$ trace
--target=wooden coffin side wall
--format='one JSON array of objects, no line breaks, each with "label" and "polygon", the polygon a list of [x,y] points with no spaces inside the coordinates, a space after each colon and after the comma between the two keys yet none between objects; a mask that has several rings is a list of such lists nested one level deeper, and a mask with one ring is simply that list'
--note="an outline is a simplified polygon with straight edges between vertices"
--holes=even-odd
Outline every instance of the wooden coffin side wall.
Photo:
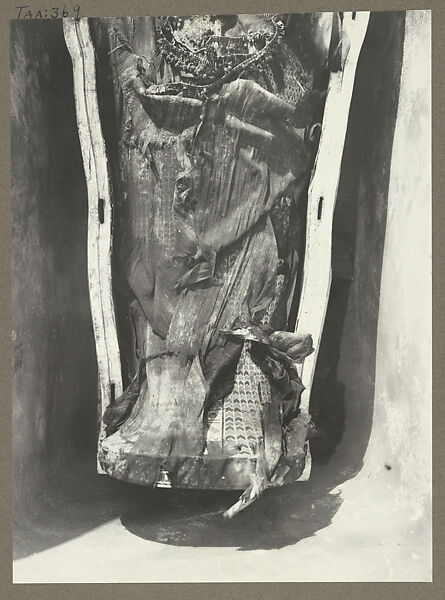
[{"label": "wooden coffin side wall", "polygon": [[[348,12],[343,15],[341,38],[342,50],[342,69],[331,73],[326,101],[319,146],[308,195],[306,242],[302,289],[296,326],[296,332],[300,334],[310,333],[312,335],[314,352],[305,359],[302,365],[297,365],[305,389],[301,397],[301,412],[309,413],[310,396],[328,303],[331,283],[332,233],[334,212],[349,113],[357,64],[369,20],[369,12]],[[299,480],[307,480],[310,474],[311,462],[308,441],[306,466]]]},{"label": "wooden coffin side wall", "polygon": [[[99,429],[99,441],[104,437],[102,415],[112,398],[122,393],[122,380],[120,356],[116,325],[112,291],[111,259],[112,249],[112,211],[108,167],[105,145],[100,123],[96,89],[96,75],[94,49],[89,32],[88,18],[78,20],[74,19],[63,19],[63,27],[66,44],[72,59],[77,124],[88,194],[88,277],[91,311],[98,367],[98,385],[101,411]],[[102,471],[98,462],[98,473]]]},{"label": "wooden coffin side wall", "polygon": [[[88,192],[88,270],[91,310],[96,348],[101,410],[101,417],[113,397],[122,393],[122,377],[112,292],[111,258],[112,244],[112,209],[106,152],[100,123],[96,91],[96,77],[94,51],[89,32],[88,19],[64,19],[64,36],[73,62],[74,88],[78,128]],[[357,64],[369,19],[369,12],[350,13],[343,14],[342,33],[342,70],[331,73],[319,147],[309,190],[304,273],[296,330],[300,334],[308,333],[312,335],[315,351],[298,367],[305,388],[301,400],[302,413],[308,413],[312,385],[328,302],[331,279],[331,255],[333,218],[348,118]],[[308,480],[311,464],[308,443],[306,467],[299,480]],[[102,419],[98,441],[103,438]]]}]

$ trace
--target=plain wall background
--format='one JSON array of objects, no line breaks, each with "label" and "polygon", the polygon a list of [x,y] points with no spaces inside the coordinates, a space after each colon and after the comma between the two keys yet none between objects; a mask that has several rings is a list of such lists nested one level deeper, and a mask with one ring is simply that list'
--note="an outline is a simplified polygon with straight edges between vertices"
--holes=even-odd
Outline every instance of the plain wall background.
[{"label": "plain wall background", "polygon": [[87,209],[86,188],[77,136],[72,87],[72,66],[64,41],[61,22],[51,21],[30,23],[11,21],[11,115],[13,266],[13,338],[14,342],[13,405],[14,506],[20,519],[32,517],[40,503],[50,502],[51,486],[59,486],[61,474],[78,476],[94,455],[96,422],[96,362],[87,285],[86,238]]}]

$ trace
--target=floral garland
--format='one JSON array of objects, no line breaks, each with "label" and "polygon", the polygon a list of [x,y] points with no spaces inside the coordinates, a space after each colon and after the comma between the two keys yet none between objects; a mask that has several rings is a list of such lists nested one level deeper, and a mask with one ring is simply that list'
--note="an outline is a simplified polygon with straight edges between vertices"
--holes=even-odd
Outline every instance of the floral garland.
[{"label": "floral garland", "polygon": [[269,31],[265,29],[255,32],[249,32],[246,36],[234,37],[229,37],[214,35],[209,35],[197,40],[193,40],[193,47],[178,39],[175,35],[174,22],[172,17],[163,17],[158,19],[157,25],[158,50],[169,65],[180,70],[184,75],[203,83],[213,83],[222,78],[229,79],[231,75],[238,75],[243,71],[254,66],[261,69],[261,63],[267,59],[280,42],[285,32],[285,25],[278,15],[273,15],[270,20],[274,31]]}]

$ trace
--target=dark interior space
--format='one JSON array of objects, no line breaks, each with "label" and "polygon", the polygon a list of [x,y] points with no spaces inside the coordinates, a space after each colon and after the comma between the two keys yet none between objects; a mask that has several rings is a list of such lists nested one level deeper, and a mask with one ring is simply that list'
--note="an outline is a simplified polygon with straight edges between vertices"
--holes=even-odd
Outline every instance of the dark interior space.
[{"label": "dark interior space", "polygon": [[96,472],[97,378],[87,279],[87,197],[75,118],[71,61],[64,42],[61,21],[11,22],[11,113],[14,346],[13,401],[14,552],[17,559],[74,538],[117,516],[128,531],[142,538],[171,544],[203,546],[237,546],[242,549],[283,547],[313,534],[330,523],[342,500],[328,491],[360,471],[372,424],[377,323],[391,151],[397,109],[404,29],[404,12],[372,13],[358,68],[342,167],[334,224],[333,281],[310,410],[318,427],[318,436],[312,443],[313,469],[310,481],[270,491],[231,522],[223,521],[220,513],[236,499],[240,492],[156,490],[121,483]]}]

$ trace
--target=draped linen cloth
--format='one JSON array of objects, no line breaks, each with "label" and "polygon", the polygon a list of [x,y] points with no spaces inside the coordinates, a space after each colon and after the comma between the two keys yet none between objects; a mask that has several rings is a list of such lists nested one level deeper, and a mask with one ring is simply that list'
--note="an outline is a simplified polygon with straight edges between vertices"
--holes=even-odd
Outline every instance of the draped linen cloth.
[{"label": "draped linen cloth", "polygon": [[228,76],[204,94],[189,92],[189,80],[200,90],[203,83],[188,79],[157,50],[155,20],[146,18],[130,29],[126,20],[115,20],[110,37],[116,95],[121,117],[119,163],[121,175],[120,219],[117,261],[131,292],[127,309],[134,333],[133,379],[123,395],[110,404],[104,416],[108,437],[102,442],[99,457],[104,470],[115,477],[154,486],[163,470],[167,472],[172,485],[203,487],[245,487],[259,464],[269,480],[283,461],[295,480],[303,469],[308,419],[299,417],[299,398],[302,388],[294,363],[311,352],[310,336],[300,338],[286,331],[297,288],[304,239],[301,214],[316,149],[312,133],[322,111],[323,91],[316,81],[325,70],[325,57],[314,57],[314,25],[304,19],[288,28],[293,36],[287,43],[285,35],[263,68],[246,69],[231,80]]}]

